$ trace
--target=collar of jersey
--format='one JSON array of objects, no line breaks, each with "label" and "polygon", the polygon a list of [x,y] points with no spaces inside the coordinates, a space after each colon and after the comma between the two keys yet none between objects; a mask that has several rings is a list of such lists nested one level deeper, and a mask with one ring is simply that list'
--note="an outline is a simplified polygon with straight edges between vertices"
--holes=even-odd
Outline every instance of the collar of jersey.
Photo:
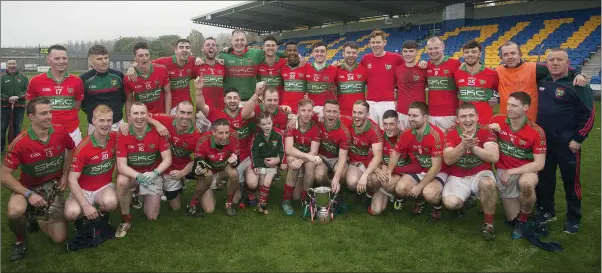
[{"label": "collar of jersey", "polygon": [[276,53],[275,55],[275,60],[273,64],[271,65],[270,66],[267,62],[267,59],[264,59],[263,63],[264,63],[271,67],[271,66],[275,65],[279,62],[280,58]]},{"label": "collar of jersey", "polygon": [[[105,148],[106,146],[106,142],[104,146],[100,145],[97,141],[93,133],[92,135],[91,133],[90,138],[92,143],[94,147],[98,147]],[[106,138],[108,144],[108,140],[110,140],[111,136],[110,138],[110,133],[109,133]]]},{"label": "collar of jersey", "polygon": [[336,130],[340,128],[340,123],[341,123],[340,119],[337,119],[334,126],[330,128],[326,125],[326,122],[324,122],[324,127],[326,130],[327,131],[331,131]]},{"label": "collar of jersey", "polygon": [[435,64],[432,60],[431,63],[436,66],[440,66],[441,65],[447,61],[448,61],[449,57],[448,56],[444,56],[442,59],[442,60],[439,64]]},{"label": "collar of jersey", "polygon": [[[211,147],[214,149],[223,149],[223,146],[222,148],[218,148],[213,135],[211,137]],[[229,144],[229,138],[228,138],[225,145],[223,145],[224,147]]]},{"label": "collar of jersey", "polygon": [[301,130],[300,122],[299,125],[297,127],[298,130],[304,133],[305,132],[309,131],[312,128],[313,124],[313,120],[310,120],[309,124],[306,130],[304,131]]},{"label": "collar of jersey", "polygon": [[[393,143],[386,133],[385,131],[384,133],[384,139],[392,145],[390,146],[393,146],[394,147],[396,143]],[[398,141],[401,133],[402,132],[398,132],[397,136],[393,137],[396,138],[397,138]]]},{"label": "collar of jersey", "polygon": [[511,122],[509,117],[507,115],[506,119],[506,123],[510,126],[509,127],[513,132],[517,132],[521,130],[524,127],[528,120],[527,116],[525,116],[523,121],[520,127],[518,128],[520,129],[514,130],[512,127]]},{"label": "collar of jersey", "polygon": [[430,133],[431,128],[430,123],[427,122],[424,130],[421,136],[419,136],[417,131],[416,129],[412,129],[412,134],[414,134],[418,140],[419,141],[421,141],[424,136]]},{"label": "collar of jersey", "polygon": [[184,65],[180,66],[177,62],[177,56],[174,54],[172,57],[173,64],[177,65],[177,66],[181,67],[185,66],[188,62],[188,59],[186,59]]},{"label": "collar of jersey", "polygon": [[130,125],[129,128],[129,134],[134,136],[135,137],[140,140],[144,138],[145,137],[147,133],[151,131],[151,128],[149,124],[147,124],[146,128],[142,137],[139,138],[135,133],[133,129],[133,125]]},{"label": "collar of jersey", "polygon": [[142,75],[138,69],[136,69],[136,72],[137,76],[141,77],[145,79],[148,79],[150,77],[154,70],[154,66],[150,61],[149,63],[149,73],[147,77],[142,76]]},{"label": "collar of jersey", "polygon": [[[35,133],[32,126],[28,126],[30,127],[27,130],[27,132],[31,140],[43,142],[41,143],[47,143],[50,138],[46,141],[41,141]],[[54,126],[50,126],[50,127],[48,130],[48,132],[49,136],[55,131],[53,127]]]},{"label": "collar of jersey", "polygon": [[346,70],[348,71],[352,71],[358,67],[359,65],[360,64],[356,61],[352,67],[350,68],[348,68],[345,62],[344,62],[339,66]]},{"label": "collar of jersey", "polygon": [[363,130],[360,130],[362,129],[356,127],[354,123],[353,125],[353,128],[356,134],[361,134],[367,131],[371,128],[371,123],[367,118],[366,121],[366,126],[365,124]]},{"label": "collar of jersey", "polygon": [[474,73],[472,73],[467,70],[466,63],[464,63],[460,66],[460,70],[467,72],[472,75],[478,74],[480,72],[484,71],[485,67],[484,63],[483,65],[482,63],[481,65],[477,71],[477,72],[473,74]]},{"label": "collar of jersey", "polygon": [[[456,129],[459,136],[460,136],[461,138],[463,133],[461,128],[460,125],[457,125]],[[478,136],[477,135],[477,134],[480,129],[481,128],[479,124],[477,123],[476,129],[474,135],[472,137]]]},{"label": "collar of jersey", "polygon": [[[279,109],[277,106],[276,110],[271,113],[274,117],[278,114]],[[262,104],[264,103],[260,104],[260,108],[262,112],[266,111],[265,108],[264,104]]]},{"label": "collar of jersey", "polygon": [[51,72],[51,68],[50,70],[49,68],[46,74],[49,79],[51,79],[57,83],[61,83],[62,82],[66,79],[68,78],[69,74],[67,71],[65,71],[63,80],[59,81],[56,81],[53,76]]},{"label": "collar of jersey", "polygon": [[328,66],[328,65],[325,60],[324,66],[322,68],[318,68],[315,66],[315,62],[314,62],[310,65],[317,71],[321,71],[327,68]]},{"label": "collar of jersey", "polygon": [[[190,126],[186,132],[182,134],[189,134],[193,133],[194,130],[192,126]],[[176,127],[177,122],[176,118],[174,118],[172,124],[176,129],[176,133],[179,134],[181,133],[178,133],[177,126]]]},{"label": "collar of jersey", "polygon": [[232,55],[240,57],[244,55],[248,52],[248,47],[245,47],[245,48],[241,54],[234,53],[236,52],[233,49],[231,53]]}]

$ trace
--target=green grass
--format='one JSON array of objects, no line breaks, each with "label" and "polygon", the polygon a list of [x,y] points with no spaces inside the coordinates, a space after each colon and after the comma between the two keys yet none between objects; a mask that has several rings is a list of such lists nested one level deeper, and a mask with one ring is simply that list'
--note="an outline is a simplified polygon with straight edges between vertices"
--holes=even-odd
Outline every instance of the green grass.
[{"label": "green grass", "polygon": [[[163,203],[158,221],[152,222],[146,221],[141,210],[133,210],[132,230],[125,238],[108,241],[99,247],[76,252],[67,252],[64,245],[55,245],[41,233],[30,234],[26,258],[18,263],[11,263],[8,258],[14,238],[5,221],[1,226],[2,236],[1,271],[191,271],[475,271],[507,271],[600,272],[601,213],[600,208],[600,128],[597,122],[585,144],[582,166],[583,216],[580,234],[568,235],[561,232],[566,208],[563,189],[560,181],[556,193],[558,220],[550,225],[551,235],[543,240],[559,241],[565,249],[559,253],[549,253],[531,245],[525,240],[511,240],[509,227],[503,225],[503,211],[499,202],[495,220],[498,239],[492,242],[485,241],[479,236],[483,218],[473,208],[462,219],[453,219],[451,213],[444,212],[445,219],[436,225],[427,224],[429,208],[423,216],[411,217],[408,208],[400,215],[388,212],[376,217],[368,215],[365,209],[354,203],[351,212],[326,225],[312,224],[299,217],[299,203],[295,204],[297,215],[285,217],[278,205],[282,197],[282,181],[273,183],[269,204],[270,215],[262,216],[251,210],[240,211],[238,216],[232,218],[226,217],[223,206],[225,199],[224,191],[216,191],[216,212],[199,219],[186,216],[184,211],[173,212]],[[1,194],[3,201],[2,217],[6,220],[6,204],[11,192],[3,187]],[[183,198],[184,202],[189,202],[193,184],[189,182]],[[111,214],[112,224],[120,223],[119,212]],[[85,116],[81,112],[82,134],[86,135]],[[69,224],[69,238],[73,237],[73,225]],[[351,195],[346,200],[354,200]]]}]

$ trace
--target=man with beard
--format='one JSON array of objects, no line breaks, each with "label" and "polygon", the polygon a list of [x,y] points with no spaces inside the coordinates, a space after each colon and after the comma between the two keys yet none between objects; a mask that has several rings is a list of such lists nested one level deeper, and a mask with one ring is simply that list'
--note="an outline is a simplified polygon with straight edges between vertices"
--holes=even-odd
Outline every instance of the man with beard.
[{"label": "man with beard", "polygon": [[93,68],[79,77],[84,83],[84,97],[82,107],[87,116],[88,124],[88,136],[94,132],[95,128],[93,124],[93,112],[99,104],[105,105],[111,108],[113,115],[113,123],[111,129],[113,131],[118,131],[120,126],[123,122],[123,109],[126,99],[124,88],[124,75],[119,71],[109,68],[109,58],[107,49],[101,45],[94,45],[88,51],[88,58]]},{"label": "man with beard", "polygon": [[[293,195],[293,191],[302,191],[300,192],[302,202],[303,216],[307,216],[309,213],[307,194],[307,190],[312,187],[316,165],[321,163],[321,159],[318,155],[318,151],[320,144],[320,131],[318,126],[312,119],[314,106],[313,101],[306,99],[302,99],[298,104],[298,124],[296,128],[288,130],[285,141],[286,163],[288,170],[284,190],[282,207],[286,215],[292,215],[294,211],[291,205],[291,200]],[[303,182],[299,183],[300,179]]]},{"label": "man with beard", "polygon": [[298,102],[302,100],[305,96],[307,91],[306,77],[307,67],[302,64],[301,59],[298,53],[297,43],[293,41],[288,41],[285,46],[285,51],[287,58],[287,64],[281,68],[282,77],[284,84],[284,90],[282,98],[282,105],[289,106],[291,109],[292,113],[297,113],[297,108]]},{"label": "man with beard", "polygon": [[194,154],[196,163],[200,161],[205,162],[205,167],[199,163],[195,168],[195,174],[201,176],[196,185],[189,207],[189,211],[195,217],[195,213],[201,211],[197,208],[193,213],[190,208],[196,207],[200,196],[204,195],[214,180],[220,180],[227,179],[227,200],[225,206],[227,216],[236,216],[236,210],[232,204],[234,196],[238,188],[239,182],[239,174],[235,166],[238,162],[239,147],[236,132],[230,129],[228,120],[224,118],[219,118],[212,122],[212,131],[203,134],[196,145]]},{"label": "man with beard", "polygon": [[422,168],[421,172],[405,174],[395,186],[395,192],[400,199],[404,199],[410,197],[415,199],[415,205],[413,211],[414,215],[422,214],[425,202],[432,204],[433,208],[429,222],[436,223],[441,218],[441,193],[447,177],[442,160],[442,153],[445,143],[445,135],[441,129],[429,123],[429,113],[428,106],[423,102],[414,102],[409,107],[408,113],[411,130],[405,130],[401,135],[395,148],[398,153],[403,153],[403,149],[407,149],[412,161],[417,161]]},{"label": "man with beard", "polygon": [[191,156],[200,137],[200,133],[194,128],[193,121],[193,105],[187,101],[181,101],[176,107],[176,111],[175,116],[160,114],[149,115],[148,122],[156,128],[162,127],[166,127],[169,134],[169,142],[171,147],[172,157],[172,163],[162,176],[164,181],[163,186],[163,190],[166,198],[173,210],[179,210],[181,205],[180,198],[184,182],[184,177],[193,171],[193,167],[194,163]]},{"label": "man with beard", "polygon": [[[531,99],[531,105],[527,114],[528,119],[535,121],[537,117],[538,105],[538,82],[550,75],[549,71],[545,65],[539,64],[532,62],[525,62],[522,58],[522,53],[519,45],[512,41],[509,41],[500,46],[500,57],[504,63],[496,67],[496,71],[499,77],[500,114],[506,114],[507,107],[506,104],[511,93],[519,91],[527,92]],[[587,82],[584,76],[572,70],[569,70],[570,75],[574,77],[573,85],[584,86]]]},{"label": "man with beard", "polygon": [[[67,185],[68,169],[71,165],[72,151],[75,145],[68,133],[60,126],[52,126],[52,117],[51,102],[43,96],[31,99],[27,105],[26,110],[32,126],[18,134],[8,148],[2,168],[1,176],[2,184],[13,192],[8,200],[7,211],[7,218],[11,230],[16,237],[16,241],[9,259],[13,262],[23,259],[26,251],[26,232],[28,221],[26,214],[29,209],[48,207],[48,219],[37,221],[42,231],[51,238],[53,242],[58,243],[65,241],[67,233],[63,212],[62,192]],[[41,191],[47,191],[54,188],[59,191],[53,200],[45,200]],[[18,181],[13,175],[14,171],[21,166],[20,177]],[[29,223],[30,227],[37,223]]]},{"label": "man with beard", "polygon": [[463,52],[464,62],[459,69],[454,72],[455,83],[458,89],[457,97],[461,103],[468,102],[474,105],[477,110],[478,116],[478,122],[486,125],[493,115],[493,111],[491,104],[497,102],[496,94],[498,87],[498,74],[493,70],[485,67],[485,65],[480,63],[482,48],[481,44],[474,39],[465,43],[462,48]]},{"label": "man with beard", "polygon": [[225,73],[225,69],[224,65],[219,63],[216,58],[217,54],[217,45],[215,39],[212,37],[207,37],[203,43],[203,56],[204,58],[203,63],[197,69],[196,75],[203,77],[204,81],[203,90],[204,97],[207,104],[218,109],[224,108],[224,89],[223,84]]},{"label": "man with beard", "polygon": [[82,80],[78,77],[67,72],[68,58],[66,48],[60,45],[52,45],[48,50],[47,60],[50,66],[48,72],[40,74],[32,78],[28,86],[26,93],[26,99],[31,100],[36,97],[42,96],[48,97],[52,104],[53,125],[62,125],[70,135],[76,145],[80,143],[82,139],[79,123],[78,113],[84,96],[84,86]]},{"label": "man with beard", "polygon": [[[5,138],[7,129],[13,132],[13,137],[9,137],[8,143],[12,142],[15,135],[21,132],[21,128],[23,121],[25,109],[25,96],[29,81],[28,77],[18,71],[17,66],[17,61],[13,59],[9,59],[6,63],[6,73],[2,75],[0,79],[1,109],[1,132],[0,149],[3,153],[5,146]],[[12,128],[9,129],[9,122],[12,117]]]},{"label": "man with beard", "polygon": [[473,193],[480,199],[484,214],[484,225],[482,229],[482,236],[489,241],[495,239],[495,235],[493,223],[495,207],[497,200],[497,190],[495,184],[495,177],[491,169],[491,163],[497,163],[499,156],[499,151],[496,136],[485,127],[481,127],[478,122],[477,106],[464,101],[459,107],[457,111],[458,126],[449,130],[446,136],[446,142],[443,157],[444,161],[449,167],[449,176],[442,192],[442,202],[448,210],[463,210],[467,200]]},{"label": "man with beard", "polygon": [[327,47],[325,43],[320,41],[314,44],[312,48],[312,55],[315,61],[311,64],[306,64],[306,79],[308,98],[315,102],[314,112],[323,115],[323,106],[326,100],[331,99],[336,99],[337,96],[336,91],[335,82],[337,74],[337,66],[329,66],[326,62],[326,57]]},{"label": "man with beard", "polygon": [[365,192],[368,199],[372,198],[373,193],[367,189],[368,178],[376,169],[380,167],[382,160],[383,137],[380,129],[376,123],[367,116],[370,111],[370,105],[365,101],[356,101],[353,107],[353,114],[352,112],[353,123],[348,127],[351,134],[351,140],[349,154],[350,163],[345,176],[348,188],[351,191],[357,192],[358,196]]},{"label": "man with beard", "polygon": [[281,130],[286,130],[288,123],[288,114],[284,110],[289,107],[279,107],[280,98],[278,90],[272,87],[267,87],[267,83],[258,81],[255,93],[243,106],[241,114],[243,119],[247,120],[257,116],[261,113],[268,112],[272,115],[273,126]]},{"label": "man with beard", "polygon": [[409,118],[407,115],[410,103],[417,101],[426,102],[426,94],[425,90],[427,81],[427,75],[426,70],[422,69],[417,65],[418,61],[417,57],[419,44],[413,40],[407,40],[402,45],[402,56],[405,63],[396,67],[395,71],[395,75],[397,90],[397,99],[396,110],[399,114],[400,128],[402,131],[409,128]]},{"label": "man with beard", "polygon": [[148,220],[153,221],[157,219],[159,212],[163,182],[162,175],[172,163],[172,158],[169,143],[165,137],[161,137],[157,131],[148,124],[147,120],[148,114],[147,107],[141,102],[135,102],[131,105],[128,119],[129,123],[129,131],[127,136],[122,134],[118,135],[117,148],[117,164],[119,173],[116,180],[117,191],[122,217],[122,222],[117,229],[115,237],[123,238],[131,227],[130,205],[132,197],[131,191],[138,187],[140,196],[144,196],[144,212]]},{"label": "man with beard", "polygon": [[[246,181],[246,175],[251,172],[250,143],[252,137],[251,128],[252,118],[254,118],[254,113],[246,119],[242,117],[242,107],[239,106],[241,102],[239,93],[236,88],[230,87],[225,89],[224,100],[226,107],[222,109],[212,107],[206,104],[203,94],[203,80],[199,78],[195,79],[196,97],[196,101],[197,111],[200,111],[212,123],[221,118],[225,119],[230,123],[230,128],[237,131],[237,136],[240,153],[238,156],[239,162],[236,167],[239,177],[238,182],[243,183]],[[242,192],[238,192],[235,198],[236,202],[240,196],[242,198]],[[259,83],[255,86],[263,86],[265,83]]]},{"label": "man with beard", "polygon": [[366,69],[367,85],[366,98],[370,106],[370,118],[382,127],[382,116],[385,111],[391,109],[395,109],[395,71],[396,67],[402,64],[403,60],[399,54],[388,52],[384,49],[387,44],[385,31],[380,30],[374,30],[370,35],[370,46],[372,53],[367,54],[362,58],[361,63]]},{"label": "man with beard", "polygon": [[[400,137],[399,122],[398,113],[392,109],[386,111],[383,116],[383,131],[384,139],[383,144],[382,163],[381,167],[376,169],[369,177],[368,188],[375,193],[370,206],[367,212],[372,215],[378,215],[385,210],[389,201],[394,201],[395,186],[403,174],[411,172],[416,172],[420,170],[420,165],[416,162],[411,161],[406,149],[402,149],[400,154],[392,155],[395,151],[395,147],[399,141]],[[403,201],[399,200],[394,205],[394,209],[398,211],[403,210]]]},{"label": "man with beard", "polygon": [[[340,181],[347,167],[347,158],[351,139],[351,134],[348,127],[352,122],[349,117],[340,117],[339,103],[335,100],[327,100],[324,106],[324,123],[319,123],[320,135],[320,144],[318,153],[321,158],[321,164],[316,165],[314,178],[318,185],[322,185],[331,186],[333,193],[338,193],[340,189]],[[329,181],[329,173],[332,173],[332,181]]]},{"label": "man with beard", "polygon": [[153,65],[150,59],[150,53],[148,44],[144,42],[139,42],[134,45],[134,57],[137,64],[136,71],[136,82],[127,77],[125,79],[126,105],[126,113],[129,113],[129,108],[134,101],[138,101],[145,104],[149,113],[164,113],[169,114],[171,111],[171,91],[168,71],[165,66],[157,64]]},{"label": "man with beard", "polygon": [[430,60],[427,65],[427,79],[429,91],[429,99],[428,103],[430,116],[430,123],[445,131],[454,126],[456,116],[455,112],[458,106],[458,101],[457,90],[454,79],[454,72],[459,69],[461,64],[458,60],[450,58],[444,55],[445,45],[443,41],[440,37],[434,36],[427,41],[427,50]]},{"label": "man with beard", "polygon": [[365,67],[357,62],[359,46],[355,41],[349,41],[342,45],[344,62],[338,67],[336,81],[338,88],[338,95],[337,99],[340,106],[340,114],[347,116],[351,116],[354,103],[359,100],[365,100],[365,88],[366,74]]},{"label": "man with beard", "polygon": [[108,213],[115,210],[118,205],[117,195],[112,182],[115,163],[117,132],[112,131],[113,117],[112,109],[108,106],[100,104],[94,108],[92,122],[96,129],[92,134],[88,136],[79,144],[75,150],[68,180],[71,193],[65,204],[65,218],[69,221],[75,221],[75,230],[82,230],[84,217],[88,220],[98,219],[107,227],[109,223]]},{"label": "man with beard", "polygon": [[538,177],[537,172],[543,170],[546,159],[546,137],[544,132],[540,127],[527,117],[528,111],[532,100],[526,92],[515,92],[510,94],[506,106],[508,115],[495,115],[489,123],[489,128],[496,132],[500,149],[499,161],[495,165],[497,172],[496,182],[505,212],[507,220],[516,222],[511,235],[514,240],[522,238],[522,228],[526,225],[531,211],[534,206],[536,199],[535,187],[538,183]]},{"label": "man with beard", "polygon": [[278,92],[279,97],[282,97],[284,89],[281,73],[281,69],[287,62],[287,58],[281,58],[277,55],[278,43],[277,39],[271,35],[264,38],[263,50],[265,53],[265,60],[258,65],[258,81],[266,82],[267,87],[271,88],[275,88]]}]

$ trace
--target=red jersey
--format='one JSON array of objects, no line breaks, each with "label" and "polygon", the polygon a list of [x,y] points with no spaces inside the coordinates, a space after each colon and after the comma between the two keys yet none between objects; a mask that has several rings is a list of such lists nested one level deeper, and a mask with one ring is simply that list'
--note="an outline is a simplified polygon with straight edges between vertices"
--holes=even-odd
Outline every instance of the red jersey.
[{"label": "red jersey", "polygon": [[259,79],[258,81],[262,81],[266,82],[267,87],[275,88],[278,92],[280,98],[282,98],[283,93],[284,89],[284,84],[282,78],[282,67],[287,65],[287,59],[275,56],[275,60],[274,64],[270,65],[264,61],[258,65],[258,72],[257,72]]},{"label": "red jersey", "polygon": [[66,131],[60,126],[49,127],[49,136],[46,142],[39,139],[31,127],[23,131],[17,135],[9,147],[4,160],[4,165],[11,169],[17,169],[21,165],[21,171],[19,180],[24,187],[31,188],[41,185],[53,179],[59,180],[63,174],[63,169],[65,158],[65,150],[73,150],[75,145],[72,139]]},{"label": "red jersey", "polygon": [[286,105],[291,107],[293,113],[297,113],[298,102],[304,98],[307,91],[306,78],[306,71],[309,64],[292,68],[288,64],[283,66],[281,70],[284,87],[284,91],[281,100],[281,105]]},{"label": "red jersey", "polygon": [[164,172],[167,173],[173,170],[181,170],[185,168],[187,164],[192,161],[191,156],[200,137],[200,132],[194,129],[194,124],[192,124],[187,131],[182,132],[178,132],[176,128],[176,120],[171,116],[164,114],[153,114],[151,117],[159,122],[169,130],[169,141],[172,154],[172,165]]},{"label": "red jersey", "polygon": [[323,106],[326,100],[331,99],[337,99],[335,82],[337,75],[337,67],[326,64],[322,69],[318,69],[312,64],[308,64],[306,70],[306,79],[308,98],[314,101],[315,106]]},{"label": "red jersey", "polygon": [[[399,159],[395,167],[392,172],[399,175],[409,173],[415,173],[420,172],[421,166],[416,161],[412,161],[409,154],[407,147],[400,143],[399,152]],[[382,165],[388,165],[390,156],[395,149],[400,138],[402,132],[396,136],[389,138],[384,131],[382,133],[384,137],[383,146],[383,151],[382,156],[383,160]]]},{"label": "red jersey", "polygon": [[78,182],[81,188],[87,191],[95,191],[112,182],[113,171],[115,167],[115,161],[117,137],[117,132],[110,132],[107,138],[107,142],[104,147],[99,144],[93,135],[88,136],[78,145],[73,154],[73,160],[71,166],[71,172],[81,172]]},{"label": "red jersey", "polygon": [[429,112],[431,116],[456,116],[456,112],[458,105],[458,100],[454,76],[455,71],[459,69],[461,62],[455,59],[450,58],[446,56],[439,65],[432,64],[432,60],[428,62],[427,70],[429,94],[428,104],[429,106]]},{"label": "red jersey", "polygon": [[136,136],[131,125],[130,124],[129,133],[126,137],[120,133],[117,140],[117,157],[122,158],[126,157],[128,166],[140,173],[153,171],[160,163],[162,161],[160,153],[169,150],[170,145],[166,138],[159,135],[157,131],[148,124],[144,135],[140,139]]},{"label": "red jersey", "polygon": [[352,138],[348,126],[353,122],[347,118],[340,118],[336,123],[335,127],[329,128],[323,123],[319,123],[320,135],[321,141],[320,143],[319,154],[327,158],[338,158],[339,154],[339,150],[349,150],[350,142]]},{"label": "red jersey", "polygon": [[203,64],[197,68],[195,76],[202,75],[204,79],[203,94],[206,104],[213,108],[220,109],[225,108],[224,99],[224,85],[225,69],[224,65],[220,64],[216,62],[213,66],[206,63]]},{"label": "red jersey", "polygon": [[[201,159],[208,163],[212,172],[218,172],[224,169],[228,163],[227,161],[232,154],[239,154],[239,149],[238,142],[235,131],[231,130],[231,134],[225,146],[217,145],[211,132],[207,132],[202,134],[195,147],[194,155],[196,160]],[[239,157],[237,162],[241,162],[244,158]]]},{"label": "red jersey", "polygon": [[365,86],[366,74],[365,67],[359,64],[357,64],[349,70],[345,65],[338,66],[337,73],[338,99],[337,97],[340,107],[340,111],[342,115],[351,115],[354,103],[358,100],[365,100]]},{"label": "red jersey", "polygon": [[364,127],[365,128],[356,128],[354,124],[352,123],[349,128],[351,134],[352,140],[350,144],[349,157],[351,163],[360,162],[364,164],[367,167],[373,157],[372,144],[381,143],[383,142],[383,137],[379,127],[375,122],[368,118]]},{"label": "red jersey", "polygon": [[[288,121],[288,117],[287,113],[278,108],[273,112],[272,111],[273,126],[283,131],[287,129]],[[267,111],[263,104],[256,104],[255,107],[254,112],[256,117],[258,117],[263,111]],[[259,124],[259,120],[257,120],[255,124]]]},{"label": "red jersey", "polygon": [[526,164],[534,161],[533,154],[546,154],[546,139],[544,131],[534,122],[525,118],[524,124],[518,131],[514,131],[511,127],[509,118],[505,115],[496,115],[490,120],[489,124],[497,123],[501,128],[501,132],[496,133],[500,150],[500,154],[499,161],[495,164],[496,168],[502,169],[506,170],[519,167]]},{"label": "red jersey", "polygon": [[308,129],[304,131],[298,128],[291,130],[287,130],[286,137],[293,137],[294,141],[294,147],[300,151],[305,153],[309,153],[311,149],[311,142],[321,142],[320,131],[318,124],[313,121],[311,121]]},{"label": "red jersey", "polygon": [[[445,135],[441,129],[427,122],[426,128],[424,130],[422,138],[418,139],[416,129],[409,129],[404,131],[401,136],[401,141],[398,141],[395,150],[402,154],[404,146],[409,149],[411,160],[419,162],[419,163],[422,168],[421,172],[427,172],[432,166],[431,158],[434,157],[441,156],[445,143]],[[442,163],[441,173],[445,168],[445,163]]]},{"label": "red jersey", "polygon": [[39,74],[31,79],[26,92],[26,99],[30,100],[36,97],[42,96],[48,98],[52,105],[52,125],[62,125],[66,131],[71,132],[75,131],[79,126],[78,110],[75,106],[75,102],[82,102],[84,95],[84,86],[82,80],[78,77],[72,74],[65,72],[65,76],[61,82],[55,81],[49,69],[46,73]]},{"label": "red jersey", "polygon": [[[469,149],[465,153],[457,162],[449,167],[449,174],[458,177],[462,177],[471,176],[485,170],[491,170],[491,164],[483,160],[477,156]],[[454,128],[450,128],[446,135],[446,148],[454,148],[462,142],[462,137],[461,139],[462,132],[461,128],[458,126]],[[497,143],[495,134],[491,131],[479,126],[477,128],[476,137],[479,141],[478,147],[483,148],[485,143],[490,142]]]},{"label": "red jersey", "polygon": [[476,107],[479,118],[479,123],[486,125],[493,115],[493,110],[488,101],[493,96],[494,90],[497,90],[498,86],[498,77],[497,72],[482,65],[476,74],[472,74],[466,70],[466,65],[462,64],[460,68],[454,72],[455,83],[458,89],[457,95],[460,102],[470,102]]},{"label": "red jersey", "polygon": [[225,109],[220,111],[215,108],[209,107],[209,111],[207,117],[209,121],[214,122],[220,118],[224,118],[228,120],[231,128],[237,132],[238,145],[240,149],[239,159],[241,161],[245,159],[250,156],[250,147],[252,139],[251,124],[251,120],[246,120],[242,118],[241,112],[242,112],[241,108],[233,115],[228,114]]},{"label": "red jersey", "polygon": [[146,105],[149,113],[166,113],[165,102],[164,88],[170,84],[166,67],[158,64],[155,65],[149,64],[150,68],[150,74],[145,79],[137,70],[137,82],[130,81],[128,77],[124,78],[125,91],[127,96],[133,96],[133,100],[142,102]]},{"label": "red jersey", "polygon": [[370,101],[394,101],[395,99],[394,89],[395,83],[395,75],[394,75],[396,67],[404,63],[401,55],[389,52],[385,52],[385,55],[376,58],[373,53],[367,54],[363,57],[360,63],[366,68],[366,74],[367,92],[366,99]]},{"label": "red jersey", "polygon": [[177,62],[177,58],[175,54],[172,56],[159,58],[151,62],[162,65],[167,68],[170,85],[170,89],[172,97],[172,107],[176,107],[180,102],[185,101],[191,102],[190,91],[190,79],[196,78],[195,57],[191,56],[188,57],[184,65],[180,66]]},{"label": "red jersey", "polygon": [[405,63],[398,66],[395,70],[395,76],[397,88],[397,102],[396,111],[405,115],[407,115],[409,110],[409,105],[415,101],[426,102],[426,91],[427,71],[418,67],[417,65],[412,67],[407,67]]}]

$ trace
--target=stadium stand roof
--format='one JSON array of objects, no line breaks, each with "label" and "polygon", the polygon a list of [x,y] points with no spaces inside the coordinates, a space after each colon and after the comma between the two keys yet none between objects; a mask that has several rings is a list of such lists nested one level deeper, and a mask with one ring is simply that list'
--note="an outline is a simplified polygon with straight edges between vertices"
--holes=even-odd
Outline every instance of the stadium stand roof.
[{"label": "stadium stand roof", "polygon": [[191,18],[194,23],[234,29],[242,29],[248,31],[260,33],[282,30],[290,30],[301,27],[312,27],[341,22],[352,22],[371,17],[400,15],[427,10],[442,9],[451,4],[464,2],[470,4],[484,1],[482,0],[443,0],[429,1],[425,0],[417,1],[374,1],[352,0],[350,1],[249,1],[216,11]]}]

